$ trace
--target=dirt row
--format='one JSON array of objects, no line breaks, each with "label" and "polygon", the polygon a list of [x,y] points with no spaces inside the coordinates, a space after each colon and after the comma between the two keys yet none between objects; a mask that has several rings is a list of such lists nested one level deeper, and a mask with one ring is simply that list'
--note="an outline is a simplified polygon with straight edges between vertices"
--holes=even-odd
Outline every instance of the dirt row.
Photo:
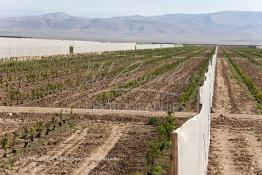
[{"label": "dirt row", "polygon": [[259,88],[262,89],[262,68],[248,60],[249,59],[245,58],[238,59],[240,56],[235,53],[231,53],[233,52],[228,50],[227,51],[228,54],[229,52],[231,57],[237,65],[246,73],[248,74],[248,75]]},{"label": "dirt row", "polygon": [[175,70],[171,72],[169,72],[162,76],[140,87],[134,89],[120,97],[116,99],[112,102],[106,105],[105,108],[109,108],[112,106],[116,106],[121,109],[140,109],[154,111],[162,110],[166,110],[170,107],[179,108],[179,103],[178,98],[182,91],[189,82],[189,79],[192,75],[198,68],[199,66],[206,58],[193,58],[181,65]]},{"label": "dirt row", "polygon": [[227,59],[225,58],[218,57],[216,70],[216,74],[215,87],[213,104],[216,113],[220,113],[225,114],[229,113],[242,114],[258,114],[259,112],[256,107],[257,103],[256,101],[250,92],[237,73]]}]

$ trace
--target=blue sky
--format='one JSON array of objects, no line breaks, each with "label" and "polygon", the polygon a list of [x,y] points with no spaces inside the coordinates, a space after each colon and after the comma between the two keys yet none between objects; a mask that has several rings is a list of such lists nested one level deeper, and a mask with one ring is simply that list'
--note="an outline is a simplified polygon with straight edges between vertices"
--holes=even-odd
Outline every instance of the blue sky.
[{"label": "blue sky", "polygon": [[74,15],[78,16],[93,17],[106,17],[122,15],[143,15],[147,16],[164,14],[171,13],[202,13],[222,11],[227,10],[250,11],[262,11],[262,0],[179,0],[181,1],[175,0],[0,0],[0,16],[15,16],[34,15],[46,13],[57,12],[65,12]]}]

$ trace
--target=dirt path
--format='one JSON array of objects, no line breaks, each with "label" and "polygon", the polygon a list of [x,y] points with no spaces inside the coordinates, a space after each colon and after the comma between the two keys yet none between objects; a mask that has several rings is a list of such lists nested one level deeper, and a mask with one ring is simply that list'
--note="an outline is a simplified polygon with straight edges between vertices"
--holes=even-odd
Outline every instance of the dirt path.
[{"label": "dirt path", "polygon": [[235,173],[233,173],[235,170],[234,163],[232,159],[232,154],[229,150],[229,141],[228,139],[230,136],[229,130],[225,128],[216,128],[212,129],[211,142],[212,142],[211,146],[211,150],[213,150],[210,155],[209,165],[210,164],[215,166],[213,166],[208,167],[210,168],[209,172],[213,172],[210,174],[217,174],[230,175]]},{"label": "dirt path", "polygon": [[232,100],[229,93],[231,91],[229,86],[227,86],[228,81],[226,81],[227,77],[226,71],[225,68],[224,61],[222,58],[218,58],[217,60],[216,75],[215,85],[214,100],[214,105],[216,113],[223,113],[221,114],[227,113],[231,113],[232,105]]},{"label": "dirt path", "polygon": [[92,170],[98,166],[101,161],[105,159],[111,149],[114,148],[115,145],[118,141],[122,135],[121,130],[124,129],[117,126],[114,126],[112,129],[110,136],[109,136],[107,141],[91,154],[87,160],[82,164],[80,168],[76,169],[73,173],[75,175],[85,175],[89,174]]},{"label": "dirt path", "polygon": [[[93,109],[73,108],[55,108],[35,107],[25,107],[5,106],[0,106],[0,113],[23,113],[44,114],[60,114],[58,113],[70,114],[72,110],[74,114],[86,115],[101,116],[111,116],[109,115],[116,116],[133,116],[148,117],[152,116],[159,117],[164,117],[168,114],[167,113],[163,111],[152,111],[132,110],[117,110],[97,109]],[[190,116],[195,116],[196,114],[197,113],[189,112],[179,112],[175,113],[176,117],[182,117],[182,118]],[[1,122],[1,117],[0,120]]]}]

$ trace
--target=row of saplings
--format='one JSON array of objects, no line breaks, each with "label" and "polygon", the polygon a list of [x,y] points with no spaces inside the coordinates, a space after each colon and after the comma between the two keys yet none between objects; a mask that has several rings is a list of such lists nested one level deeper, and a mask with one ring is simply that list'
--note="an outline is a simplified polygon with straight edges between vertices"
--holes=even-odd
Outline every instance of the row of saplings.
[{"label": "row of saplings", "polygon": [[70,128],[73,128],[75,125],[75,115],[71,112],[69,116],[65,116],[61,113],[58,115],[54,116],[51,120],[44,123],[43,121],[37,122],[34,126],[28,127],[24,127],[13,132],[8,134],[6,134],[2,137],[0,141],[1,143],[1,147],[4,151],[3,157],[6,158],[8,157],[8,148],[12,150],[11,153],[12,154],[16,155],[19,142],[18,144],[18,139],[23,140],[23,145],[19,147],[26,148],[27,148],[29,144],[34,142],[38,139],[45,135],[49,135],[50,133],[51,132],[56,130],[57,129],[66,125]]}]

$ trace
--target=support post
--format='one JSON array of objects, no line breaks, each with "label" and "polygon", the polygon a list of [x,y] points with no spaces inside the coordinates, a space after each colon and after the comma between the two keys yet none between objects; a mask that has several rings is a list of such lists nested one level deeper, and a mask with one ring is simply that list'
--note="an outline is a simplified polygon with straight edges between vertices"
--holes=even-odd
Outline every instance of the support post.
[{"label": "support post", "polygon": [[173,132],[171,135],[172,146],[171,151],[171,175],[179,175],[178,170],[179,170],[178,166],[179,168],[178,163],[178,138],[177,133]]}]

